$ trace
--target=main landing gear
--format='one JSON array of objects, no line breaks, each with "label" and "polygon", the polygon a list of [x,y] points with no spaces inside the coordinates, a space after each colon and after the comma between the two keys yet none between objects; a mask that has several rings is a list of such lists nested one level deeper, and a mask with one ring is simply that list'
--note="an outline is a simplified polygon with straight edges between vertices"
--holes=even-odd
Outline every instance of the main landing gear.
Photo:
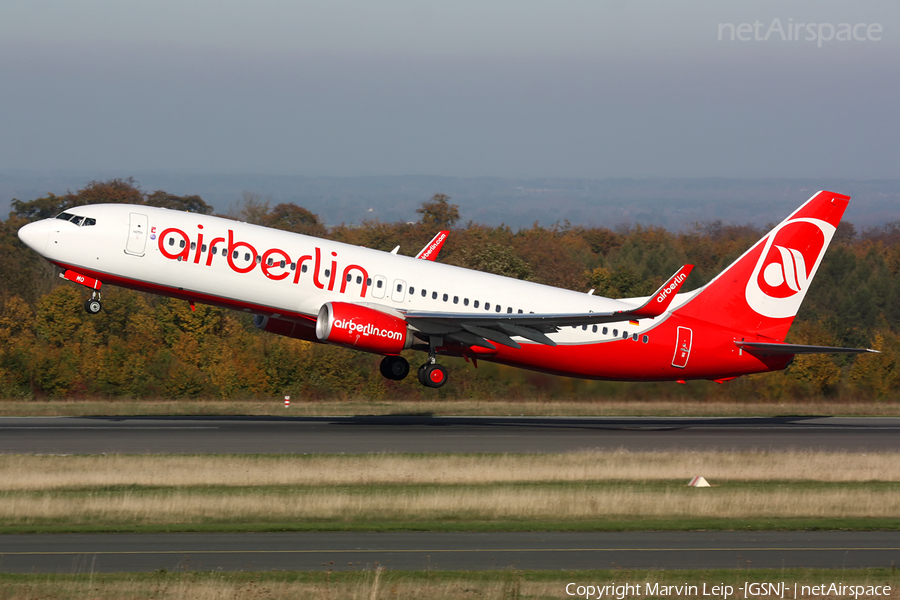
[{"label": "main landing gear", "polygon": [[85,310],[90,314],[96,314],[100,313],[102,309],[102,305],[100,299],[93,297],[85,301],[84,306]]},{"label": "main landing gear", "polygon": [[[426,387],[435,388],[440,388],[446,383],[448,376],[446,368],[442,365],[435,363],[433,357],[418,369],[417,374],[419,382]],[[400,356],[385,356],[380,364],[380,372],[385,378],[398,381],[403,379],[408,375],[410,368],[408,361]]]}]

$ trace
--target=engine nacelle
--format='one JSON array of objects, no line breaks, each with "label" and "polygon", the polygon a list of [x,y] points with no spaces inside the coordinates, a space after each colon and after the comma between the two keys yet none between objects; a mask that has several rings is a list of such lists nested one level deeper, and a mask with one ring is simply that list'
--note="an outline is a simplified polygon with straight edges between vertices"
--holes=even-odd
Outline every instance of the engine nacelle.
[{"label": "engine nacelle", "polygon": [[412,340],[407,323],[402,319],[368,307],[342,302],[328,302],[320,308],[316,325],[316,335],[320,341],[341,345],[360,350],[380,354],[396,354],[411,345]]},{"label": "engine nacelle", "polygon": [[311,322],[307,325],[293,321],[261,315],[254,315],[254,325],[258,328],[270,333],[303,340],[319,343]]}]

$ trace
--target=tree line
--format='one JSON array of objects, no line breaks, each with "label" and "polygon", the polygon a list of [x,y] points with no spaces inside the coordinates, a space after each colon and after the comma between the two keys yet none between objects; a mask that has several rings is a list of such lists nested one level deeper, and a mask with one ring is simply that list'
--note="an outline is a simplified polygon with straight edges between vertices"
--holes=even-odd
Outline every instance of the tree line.
[{"label": "tree line", "polygon": [[[440,390],[423,389],[412,376],[401,382],[387,381],[378,372],[379,357],[257,331],[248,315],[199,304],[193,312],[186,302],[112,287],[104,291],[104,312],[91,316],[81,306],[87,291],[57,278],[56,269],[19,242],[16,232],[23,225],[80,205],[111,202],[149,205],[212,214],[214,209],[198,196],[178,196],[162,191],[144,192],[131,179],[93,182],[76,192],[12,202],[10,214],[0,227],[0,397],[41,399],[50,397],[213,398],[271,397],[289,393],[295,398],[575,398],[619,398],[782,399],[826,397],[845,400],[896,400],[900,379],[897,360],[900,336],[900,221],[859,232],[849,223],[841,223],[787,340],[794,343],[871,347],[883,351],[881,355],[800,355],[785,372],[745,377],[720,385],[709,382],[627,384],[566,379],[479,362],[478,369],[460,360],[444,360],[453,372],[449,384]],[[440,229],[452,229],[438,260],[450,264],[610,297],[629,297],[650,294],[683,263],[696,265],[685,289],[697,288],[722,270],[766,232],[763,228],[703,222],[682,233],[637,225],[613,228],[583,227],[564,222],[518,230],[460,221],[459,209],[440,193],[422,203],[415,222],[373,222],[325,227],[312,212],[290,203],[275,204],[255,194],[249,194],[225,217],[388,251],[399,244],[403,254],[414,255]],[[424,355],[407,356],[415,366]]]}]

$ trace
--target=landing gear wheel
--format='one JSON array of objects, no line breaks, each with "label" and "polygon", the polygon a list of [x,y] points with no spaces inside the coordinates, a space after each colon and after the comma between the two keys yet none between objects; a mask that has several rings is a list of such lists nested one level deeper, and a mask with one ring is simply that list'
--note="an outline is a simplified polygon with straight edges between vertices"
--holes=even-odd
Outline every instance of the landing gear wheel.
[{"label": "landing gear wheel", "polygon": [[96,314],[100,313],[102,309],[102,305],[99,299],[92,299],[85,300],[84,306],[85,310],[90,314]]},{"label": "landing gear wheel", "polygon": [[393,380],[402,380],[408,375],[410,368],[408,361],[404,358],[400,356],[385,356],[380,365],[380,372],[385,378]]},{"label": "landing gear wheel", "polygon": [[419,381],[426,387],[439,388],[443,386],[447,380],[447,371],[442,365],[430,363],[425,363],[419,368],[417,373]]}]

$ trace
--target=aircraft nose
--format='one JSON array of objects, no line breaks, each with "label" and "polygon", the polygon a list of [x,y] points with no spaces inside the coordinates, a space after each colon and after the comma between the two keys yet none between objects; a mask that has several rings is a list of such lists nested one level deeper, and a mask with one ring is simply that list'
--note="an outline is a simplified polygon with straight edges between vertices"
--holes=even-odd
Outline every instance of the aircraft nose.
[{"label": "aircraft nose", "polygon": [[51,220],[43,220],[25,225],[18,230],[18,235],[21,241],[32,249],[42,255],[45,253],[49,238],[51,225]]}]

